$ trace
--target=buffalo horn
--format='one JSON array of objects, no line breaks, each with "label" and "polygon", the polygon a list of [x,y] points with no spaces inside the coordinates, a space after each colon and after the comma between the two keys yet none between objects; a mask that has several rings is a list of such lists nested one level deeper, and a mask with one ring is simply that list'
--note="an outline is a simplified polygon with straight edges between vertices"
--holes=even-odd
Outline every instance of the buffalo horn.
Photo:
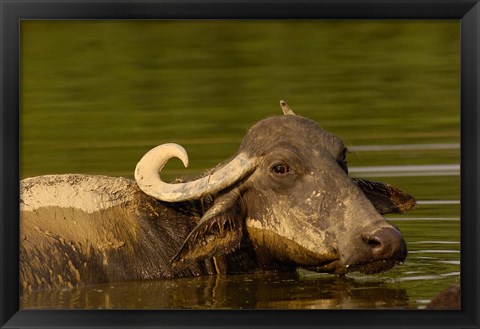
[{"label": "buffalo horn", "polygon": [[196,180],[184,183],[178,183],[172,184],[163,182],[160,177],[160,172],[163,168],[169,159],[175,157],[180,159],[186,168],[188,165],[188,156],[184,148],[177,144],[169,143],[160,145],[147,152],[138,163],[135,170],[135,179],[138,185],[143,192],[159,200],[170,202],[177,202],[189,200],[198,199],[208,194],[214,194],[230,186],[249,174],[254,170],[257,163],[256,159],[249,157],[244,153],[240,153],[227,164],[218,168],[209,174]]},{"label": "buffalo horn", "polygon": [[292,110],[288,104],[288,103],[283,100],[281,100],[280,103],[280,105],[285,116],[286,115],[296,115],[293,110]]}]

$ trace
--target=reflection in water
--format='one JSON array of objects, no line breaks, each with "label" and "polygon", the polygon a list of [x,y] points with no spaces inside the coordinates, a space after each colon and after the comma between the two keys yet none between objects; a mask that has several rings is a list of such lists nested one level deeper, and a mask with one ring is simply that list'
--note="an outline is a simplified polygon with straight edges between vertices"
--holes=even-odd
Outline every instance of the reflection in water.
[{"label": "reflection in water", "polygon": [[52,291],[39,291],[26,293],[21,300],[23,305],[33,309],[51,307],[73,309],[94,309],[98,308],[113,309],[176,309],[180,308],[195,309],[335,309],[352,309],[409,308],[408,297],[405,290],[382,282],[360,282],[354,279],[325,276],[313,278],[301,277],[297,274],[268,273],[264,274],[217,276],[208,276],[170,280],[144,281],[98,285]]}]

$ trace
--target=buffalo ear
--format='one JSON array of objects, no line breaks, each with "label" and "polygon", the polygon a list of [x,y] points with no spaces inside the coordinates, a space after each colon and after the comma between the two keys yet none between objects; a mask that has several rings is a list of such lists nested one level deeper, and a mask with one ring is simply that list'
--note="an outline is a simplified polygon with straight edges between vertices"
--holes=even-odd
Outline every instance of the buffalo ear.
[{"label": "buffalo ear", "polygon": [[212,206],[205,214],[188,236],[177,254],[172,258],[171,263],[173,267],[182,267],[194,262],[220,255],[231,253],[240,246],[243,234],[243,210],[239,191],[235,188],[219,196],[217,196]]},{"label": "buffalo ear", "polygon": [[353,179],[356,184],[357,184],[374,206],[380,214],[397,213],[404,213],[412,209],[416,206],[416,201],[414,197],[409,194],[398,189],[386,183],[372,181],[361,179]]}]

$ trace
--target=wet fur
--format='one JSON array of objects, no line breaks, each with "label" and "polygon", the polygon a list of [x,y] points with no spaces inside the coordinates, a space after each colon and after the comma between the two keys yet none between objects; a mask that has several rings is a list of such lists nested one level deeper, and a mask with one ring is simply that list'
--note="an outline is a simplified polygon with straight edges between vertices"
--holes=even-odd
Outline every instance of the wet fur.
[{"label": "wet fur", "polygon": [[[189,235],[199,222],[205,210],[212,206],[212,198],[208,196],[202,200],[174,203],[162,202],[144,194],[133,181],[122,178],[110,177],[112,184],[117,180],[121,180],[130,195],[123,204],[99,212],[89,213],[73,208],[47,207],[21,212],[20,276],[21,288],[28,289],[67,287],[93,283],[129,281],[175,277],[186,277],[217,273],[254,272],[256,267],[255,256],[248,240],[241,241],[237,232],[242,230],[241,211],[235,206],[219,220],[210,222],[193,233],[201,239],[200,243],[207,238],[207,230],[214,235],[221,230],[230,233],[224,236],[237,240],[234,247],[226,247],[203,252],[203,258],[194,252],[190,257],[195,257],[195,261],[190,261],[188,266],[172,267],[171,260],[179,251]],[[65,175],[72,185],[77,183],[80,175]],[[226,257],[219,256],[212,260],[211,253],[230,254]],[[194,251],[202,249],[190,248]]]}]

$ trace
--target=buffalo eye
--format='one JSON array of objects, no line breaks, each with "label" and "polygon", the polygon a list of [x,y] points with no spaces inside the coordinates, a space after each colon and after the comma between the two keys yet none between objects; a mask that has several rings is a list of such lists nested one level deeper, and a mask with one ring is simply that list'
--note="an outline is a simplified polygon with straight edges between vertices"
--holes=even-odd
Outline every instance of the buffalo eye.
[{"label": "buffalo eye", "polygon": [[272,171],[276,174],[281,175],[283,175],[290,171],[290,168],[285,164],[277,164],[272,167]]}]

